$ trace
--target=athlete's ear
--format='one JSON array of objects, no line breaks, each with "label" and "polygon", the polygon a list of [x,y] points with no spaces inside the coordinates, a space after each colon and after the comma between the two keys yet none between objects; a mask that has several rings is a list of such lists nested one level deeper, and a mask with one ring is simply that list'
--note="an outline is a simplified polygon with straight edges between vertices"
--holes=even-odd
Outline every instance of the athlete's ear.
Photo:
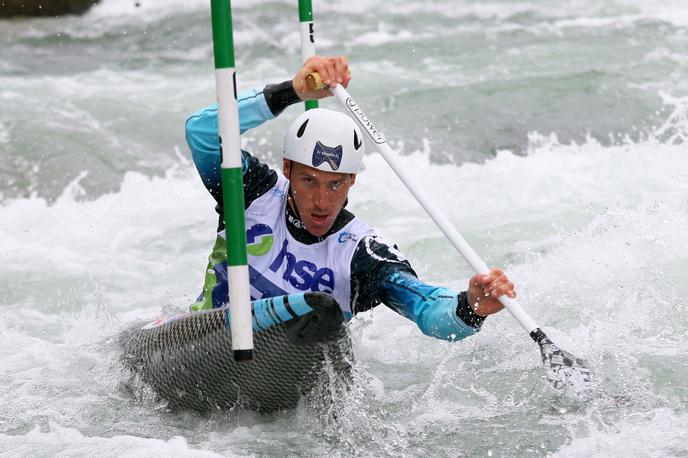
[{"label": "athlete's ear", "polygon": [[351,177],[351,182],[350,186],[353,186],[355,182],[356,178],[356,174],[351,174],[350,179]]},{"label": "athlete's ear", "polygon": [[287,159],[283,159],[283,172],[284,176],[288,179],[290,179],[291,169],[291,161]]}]

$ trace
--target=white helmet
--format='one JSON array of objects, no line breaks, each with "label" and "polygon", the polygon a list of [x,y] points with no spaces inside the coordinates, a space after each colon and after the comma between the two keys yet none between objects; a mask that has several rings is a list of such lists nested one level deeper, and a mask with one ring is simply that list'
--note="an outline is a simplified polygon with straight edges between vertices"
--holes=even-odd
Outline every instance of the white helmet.
[{"label": "white helmet", "polygon": [[351,118],[343,113],[325,109],[316,108],[304,112],[292,123],[287,132],[284,147],[284,159],[291,160],[323,171],[354,174],[358,173],[364,151],[363,139],[359,128]]}]

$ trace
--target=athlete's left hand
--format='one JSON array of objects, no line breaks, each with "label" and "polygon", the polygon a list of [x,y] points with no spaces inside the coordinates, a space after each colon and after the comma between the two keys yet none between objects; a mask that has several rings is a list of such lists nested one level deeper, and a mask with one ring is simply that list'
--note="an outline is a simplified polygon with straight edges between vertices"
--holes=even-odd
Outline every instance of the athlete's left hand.
[{"label": "athlete's left hand", "polygon": [[469,287],[467,291],[468,299],[469,304],[476,314],[482,316],[490,315],[498,312],[504,308],[497,298],[505,294],[511,298],[515,298],[516,294],[513,284],[502,270],[494,268],[487,274],[475,274],[469,281]]},{"label": "athlete's left hand", "polygon": [[299,97],[303,100],[310,100],[319,99],[331,96],[333,94],[327,89],[323,89],[315,91],[309,91],[306,84],[306,77],[311,73],[319,73],[322,78],[323,82],[333,89],[338,83],[345,87],[347,87],[351,78],[347,60],[344,56],[327,57],[319,56],[312,56],[306,60],[304,64],[299,70],[292,80],[293,87]]}]

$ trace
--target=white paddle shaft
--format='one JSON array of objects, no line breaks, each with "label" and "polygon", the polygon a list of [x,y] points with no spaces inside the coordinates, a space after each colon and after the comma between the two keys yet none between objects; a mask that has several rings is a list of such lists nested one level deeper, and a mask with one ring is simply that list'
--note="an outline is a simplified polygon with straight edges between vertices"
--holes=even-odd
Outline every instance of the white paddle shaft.
[{"label": "white paddle shaft", "polygon": [[[423,193],[410,177],[408,173],[401,168],[395,158],[395,153],[387,143],[382,133],[375,128],[370,120],[353,99],[345,88],[338,84],[335,88],[331,90],[339,101],[352,115],[369,137],[377,146],[378,150],[389,165],[416,199],[472,268],[478,273],[484,274],[489,272],[489,268],[462,236],[449,220],[427,195]],[[539,328],[536,323],[523,309],[516,300],[504,295],[497,298],[529,334]]]}]

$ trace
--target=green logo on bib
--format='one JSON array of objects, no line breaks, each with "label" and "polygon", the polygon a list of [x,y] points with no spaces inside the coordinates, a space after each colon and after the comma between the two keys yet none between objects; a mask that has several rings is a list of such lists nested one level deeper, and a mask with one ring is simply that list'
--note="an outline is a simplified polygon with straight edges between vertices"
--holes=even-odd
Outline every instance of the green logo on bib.
[{"label": "green logo on bib", "polygon": [[252,256],[262,256],[269,252],[272,247],[274,239],[272,230],[269,226],[262,224],[256,224],[247,230],[247,253]]}]

